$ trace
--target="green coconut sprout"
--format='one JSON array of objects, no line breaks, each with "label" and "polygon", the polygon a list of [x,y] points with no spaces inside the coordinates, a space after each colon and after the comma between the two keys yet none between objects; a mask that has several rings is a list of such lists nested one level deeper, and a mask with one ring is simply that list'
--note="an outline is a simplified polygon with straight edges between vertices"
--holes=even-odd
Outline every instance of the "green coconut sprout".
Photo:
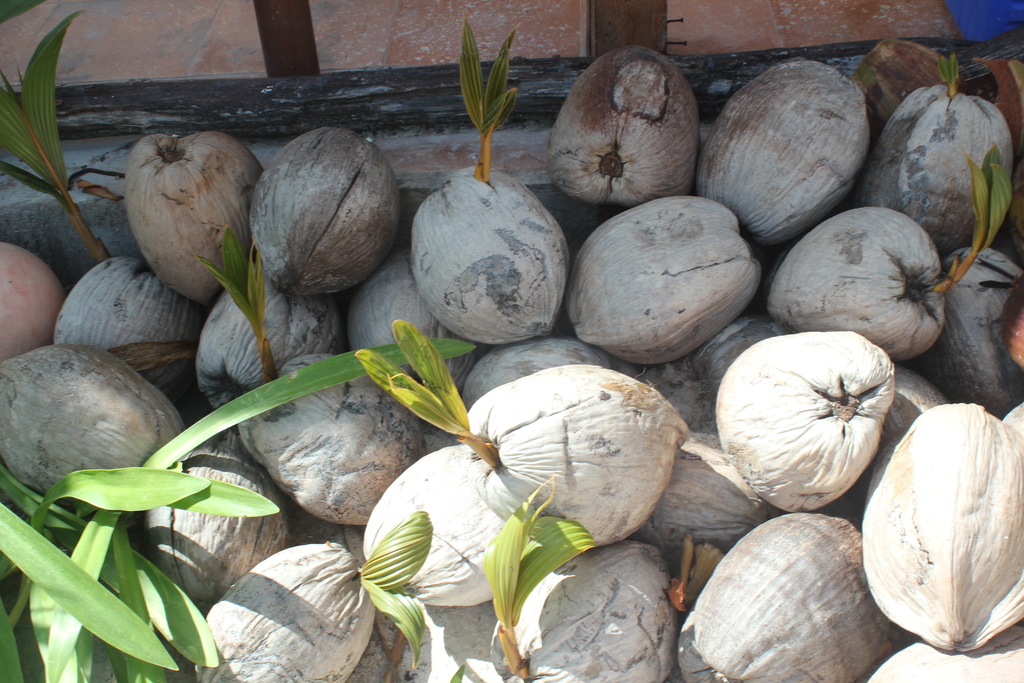
[{"label": "green coconut sprout", "polygon": [[941,55],[938,58],[938,68],[940,76],[943,82],[947,87],[947,94],[949,98],[953,98],[958,92],[959,71],[958,60],[955,53],[951,53],[948,58]]},{"label": "green coconut sprout", "polygon": [[489,73],[485,91],[479,54],[471,27],[466,19],[463,27],[460,64],[460,84],[467,112],[480,134],[480,157],[473,176],[482,182],[489,182],[491,166],[491,139],[494,131],[501,126],[508,117],[515,105],[517,88],[506,90],[509,67],[509,51],[517,29],[512,30],[502,45]]}]

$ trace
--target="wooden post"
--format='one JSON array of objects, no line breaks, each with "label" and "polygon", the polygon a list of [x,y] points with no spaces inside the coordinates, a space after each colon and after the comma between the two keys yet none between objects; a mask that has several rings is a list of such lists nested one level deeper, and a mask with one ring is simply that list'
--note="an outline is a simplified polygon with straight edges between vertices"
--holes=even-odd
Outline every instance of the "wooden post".
[{"label": "wooden post", "polygon": [[638,45],[650,48],[661,53],[665,52],[667,36],[667,0],[589,0],[589,56],[597,57],[615,48],[627,45]]},{"label": "wooden post", "polygon": [[267,77],[316,75],[320,73],[309,0],[253,0]]}]

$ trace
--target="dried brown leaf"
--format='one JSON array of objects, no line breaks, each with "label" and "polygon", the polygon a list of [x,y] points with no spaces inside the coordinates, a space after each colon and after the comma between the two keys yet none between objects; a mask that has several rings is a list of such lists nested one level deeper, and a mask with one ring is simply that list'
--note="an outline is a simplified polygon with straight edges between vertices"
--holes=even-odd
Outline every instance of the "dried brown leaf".
[{"label": "dried brown leaf", "polygon": [[877,138],[890,116],[908,94],[921,87],[928,87],[942,83],[938,68],[938,53],[926,47],[910,41],[891,38],[880,41],[865,57],[852,76],[865,95],[873,140]]},{"label": "dried brown leaf", "polygon": [[163,366],[178,360],[195,358],[199,341],[183,340],[181,341],[155,341],[130,343],[109,349],[110,353],[118,357],[138,372]]},{"label": "dried brown leaf", "polygon": [[1015,156],[1019,156],[1024,149],[1024,64],[1017,60],[990,60],[975,58],[974,61],[983,65],[990,70],[998,85],[998,96],[994,103],[1003,115],[1010,129],[1011,138],[1014,142],[1014,150]]},{"label": "dried brown leaf", "polygon": [[77,187],[83,192],[111,200],[116,201],[122,200],[123,196],[118,195],[109,190],[107,187],[84,180],[77,180]]}]

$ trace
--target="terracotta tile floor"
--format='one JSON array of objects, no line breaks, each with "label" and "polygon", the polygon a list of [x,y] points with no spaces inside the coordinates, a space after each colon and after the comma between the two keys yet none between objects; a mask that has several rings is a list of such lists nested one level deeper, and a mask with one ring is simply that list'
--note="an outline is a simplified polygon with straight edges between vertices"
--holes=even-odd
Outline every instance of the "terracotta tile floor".
[{"label": "terracotta tile floor", "polygon": [[[73,11],[84,10],[68,31],[58,71],[59,83],[214,76],[218,75],[263,76],[262,56],[251,0],[51,0],[0,26],[0,70],[16,78],[18,68],[24,68],[37,41],[56,23]],[[467,16],[474,26],[483,57],[490,58],[509,30],[520,23],[513,53],[527,57],[580,56],[585,52],[587,0],[311,0],[321,70],[445,63],[457,60],[462,16]],[[709,53],[795,46],[895,36],[960,36],[959,31],[943,0],[668,0],[669,19],[684,19],[667,25],[671,53]]]}]

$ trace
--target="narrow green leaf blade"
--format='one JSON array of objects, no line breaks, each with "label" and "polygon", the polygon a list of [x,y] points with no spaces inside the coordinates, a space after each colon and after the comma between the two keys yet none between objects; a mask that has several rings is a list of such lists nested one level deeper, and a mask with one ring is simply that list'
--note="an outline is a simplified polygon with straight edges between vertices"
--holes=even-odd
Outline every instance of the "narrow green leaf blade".
[{"label": "narrow green leaf blade", "polygon": [[253,313],[252,319],[255,323],[254,327],[261,330],[264,328],[266,301],[266,287],[261,252],[255,239],[252,243],[251,258],[248,281],[249,305]]},{"label": "narrow green leaf blade", "polygon": [[247,289],[244,286],[240,288],[233,282],[227,274],[219,268],[211,261],[201,256],[195,256],[213,276],[218,282],[229,294],[236,305],[243,314],[251,323],[254,318],[254,313],[249,305]]},{"label": "narrow green leaf blade", "polygon": [[56,197],[60,197],[59,191],[46,181],[30,172],[4,162],[0,162],[0,171],[8,175],[36,191]]},{"label": "narrow green leaf blade", "polygon": [[482,69],[479,59],[479,55],[472,30],[467,20],[465,20],[462,35],[460,62],[460,83],[466,110],[477,129],[482,133],[485,108]]},{"label": "narrow green leaf blade", "polygon": [[464,677],[466,666],[464,663],[456,672],[451,679],[450,683],[462,683]]},{"label": "narrow green leaf blade", "polygon": [[529,503],[525,501],[506,521],[498,535],[488,546],[484,559],[484,569],[494,595],[493,603],[495,612],[500,622],[508,627],[512,626],[513,610],[523,549],[527,543],[528,531],[526,521]]},{"label": "narrow green leaf blade", "polygon": [[150,629],[118,599],[93,579],[58,549],[5,507],[0,505],[0,551],[6,555],[42,590],[77,619],[93,634],[123,651],[166,668],[176,669],[176,665]]},{"label": "narrow green leaf blade", "polygon": [[376,608],[389,617],[406,637],[408,641],[413,654],[413,667],[417,666],[421,651],[423,637],[426,631],[425,618],[422,605],[414,598],[405,594],[387,592],[374,584],[364,579],[362,585],[369,595]]},{"label": "narrow green leaf blade", "polygon": [[133,683],[128,680],[127,663],[126,657],[123,653],[106,643],[103,643],[116,683]]},{"label": "narrow green leaf blade", "polygon": [[252,490],[222,481],[208,479],[209,486],[202,491],[169,504],[170,507],[226,517],[254,517],[270,515],[280,512],[278,506],[264,496]]},{"label": "narrow green leaf blade", "polygon": [[[200,420],[173,439],[151,456],[144,467],[166,468],[214,435],[249,418],[310,393],[346,382],[366,374],[364,368],[355,357],[355,352],[348,352],[318,362],[289,374],[255,389],[219,408]],[[451,339],[433,339],[432,342],[445,359],[458,356],[473,350],[474,345]],[[395,362],[405,363],[405,359],[396,344],[372,348]]]},{"label": "narrow green leaf blade", "polygon": [[[451,404],[446,404],[427,388],[416,382],[392,360],[370,349],[363,349],[356,352],[356,357],[371,378],[376,383],[397,401],[422,419],[427,421],[441,429],[454,434],[469,429],[468,417],[461,421],[461,415],[451,412]],[[466,410],[462,407],[464,416]]]},{"label": "narrow green leaf blade", "polygon": [[1011,178],[1009,172],[1001,165],[995,163],[990,165],[992,180],[990,191],[989,220],[986,238],[982,249],[988,248],[993,242],[1004,221],[1012,199],[1013,192]]},{"label": "narrow green leaf blade", "polygon": [[6,149],[27,164],[36,174],[48,176],[46,165],[41,153],[34,143],[20,100],[17,95],[7,89],[0,89],[0,146]]},{"label": "narrow green leaf blade", "polygon": [[500,48],[498,54],[493,63],[488,77],[484,102],[485,111],[505,92],[508,78],[511,45],[517,30],[517,25],[509,34]]},{"label": "narrow green leaf blade", "polygon": [[62,498],[73,498],[107,510],[142,511],[170,504],[209,488],[210,480],[170,470],[135,467],[101,470],[79,470],[71,473],[53,485],[48,491],[33,520],[55,501]]},{"label": "narrow green leaf blade", "polygon": [[[134,560],[134,553],[130,544],[125,523],[123,519],[116,526],[112,542],[113,553],[118,575],[119,597],[141,620],[149,621],[148,612],[144,595]],[[148,662],[129,656],[126,660],[129,679],[147,683],[162,683],[165,679],[161,669]]]},{"label": "narrow green leaf blade", "polygon": [[361,570],[363,580],[372,582],[383,590],[390,591],[400,589],[411,581],[421,568],[429,552],[434,528],[426,511],[418,511],[411,514],[401,523],[385,535],[371,553]]},{"label": "narrow green leaf blade", "polygon": [[228,281],[239,291],[245,291],[248,285],[249,259],[233,231],[227,227],[222,238],[222,261],[224,265],[224,273]]},{"label": "narrow green leaf blade", "polygon": [[985,240],[989,223],[989,189],[982,171],[973,160],[965,152],[964,155],[968,162],[972,179],[972,202],[975,219],[975,227],[972,245],[972,250],[979,253]]},{"label": "narrow green leaf blade", "polygon": [[594,547],[593,538],[583,525],[578,522],[550,517],[538,519],[537,534],[533,540],[535,544],[523,557],[519,572],[519,579],[512,609],[516,624],[528,596],[546,576],[582,552]]},{"label": "narrow green leaf blade", "polygon": [[444,360],[427,338],[413,324],[400,320],[396,320],[391,324],[395,340],[415,371],[423,381],[425,385],[437,398],[456,423],[468,431],[469,425],[467,410],[460,396],[450,371]]},{"label": "narrow green leaf blade", "polygon": [[179,586],[151,562],[136,552],[134,558],[150,618],[163,637],[183,655],[191,661],[202,666],[213,668],[220,664],[219,656],[211,631],[201,612]]},{"label": "narrow green leaf blade", "polygon": [[511,89],[498,99],[488,111],[483,124],[485,131],[493,131],[500,127],[505,121],[511,113],[514,108],[516,100],[517,89]]},{"label": "narrow green leaf blade", "polygon": [[0,24],[5,22],[30,10],[46,0],[6,0],[0,7]]},{"label": "narrow green leaf blade", "polygon": [[0,608],[0,662],[4,662],[4,676],[12,683],[24,683],[17,643],[6,611]]}]

